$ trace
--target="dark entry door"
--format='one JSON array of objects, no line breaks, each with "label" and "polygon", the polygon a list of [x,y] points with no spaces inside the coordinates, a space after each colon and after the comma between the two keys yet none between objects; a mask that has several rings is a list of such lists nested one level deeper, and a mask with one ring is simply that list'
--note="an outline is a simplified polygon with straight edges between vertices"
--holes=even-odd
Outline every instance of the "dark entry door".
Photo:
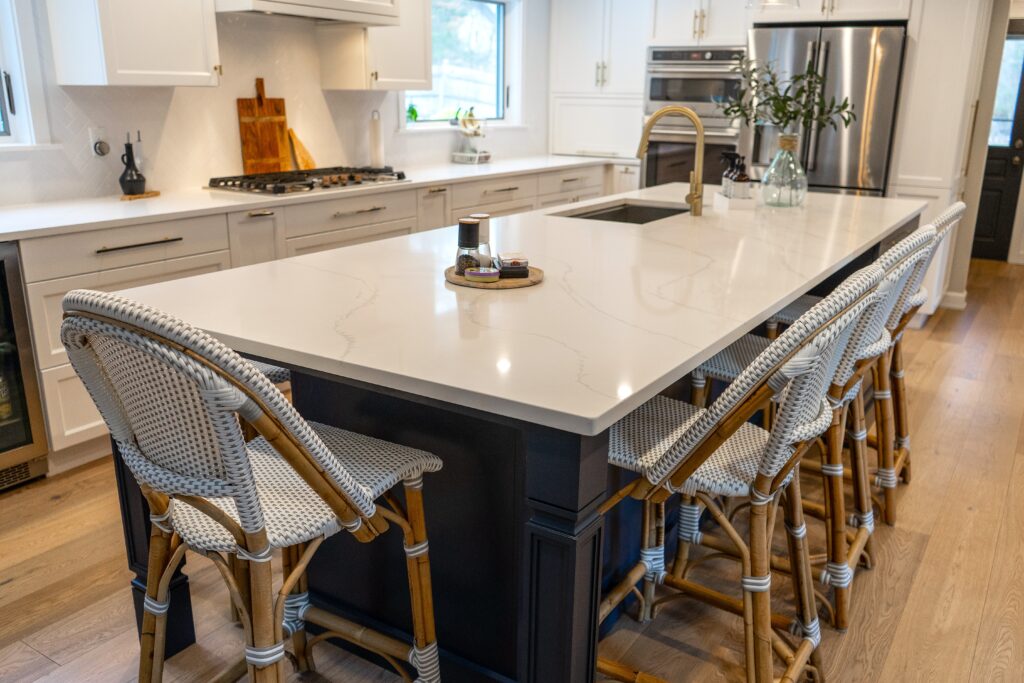
[{"label": "dark entry door", "polygon": [[1024,86],[1024,20],[1010,21],[1010,29],[1005,43],[989,140],[989,148],[972,251],[974,257],[1001,260],[1007,260],[1024,167]]}]

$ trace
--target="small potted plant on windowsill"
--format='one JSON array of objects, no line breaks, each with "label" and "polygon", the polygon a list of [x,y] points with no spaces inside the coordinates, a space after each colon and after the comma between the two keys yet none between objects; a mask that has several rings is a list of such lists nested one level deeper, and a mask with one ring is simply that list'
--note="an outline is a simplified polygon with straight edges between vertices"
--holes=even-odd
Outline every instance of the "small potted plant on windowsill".
[{"label": "small potted plant on windowsill", "polygon": [[724,115],[741,121],[747,125],[771,125],[779,130],[779,150],[762,178],[762,192],[765,204],[772,206],[799,206],[805,199],[808,183],[797,154],[800,130],[822,129],[827,126],[837,129],[841,123],[846,128],[857,118],[848,97],[839,102],[833,97],[825,99],[823,78],[812,69],[783,81],[769,63],[760,65],[752,60],[746,60],[735,69],[741,76],[741,86],[735,97],[723,104],[722,109]]}]

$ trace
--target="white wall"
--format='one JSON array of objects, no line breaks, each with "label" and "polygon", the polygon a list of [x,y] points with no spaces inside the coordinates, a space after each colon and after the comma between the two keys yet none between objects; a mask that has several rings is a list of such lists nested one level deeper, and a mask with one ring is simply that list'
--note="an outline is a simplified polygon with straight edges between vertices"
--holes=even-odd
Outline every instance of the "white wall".
[{"label": "white wall", "polygon": [[[235,99],[254,96],[254,78],[263,76],[268,96],[285,98],[289,122],[320,166],[365,164],[370,161],[365,124],[373,109],[380,109],[384,121],[386,161],[400,169],[446,162],[456,142],[454,131],[410,132],[398,131],[398,93],[322,91],[319,86],[319,64],[310,20],[260,15],[219,15],[218,22],[220,53],[224,74],[217,88],[56,87],[44,3],[34,3],[52,139],[60,149],[17,152],[0,151],[0,205],[119,194],[117,178],[122,169],[119,159],[126,131],[142,130],[147,188],[165,190],[202,187],[210,177],[242,173]],[[520,117],[522,125],[490,129],[485,145],[499,158],[546,153],[547,143],[547,59],[549,0],[522,0],[524,46],[523,71],[531,77],[525,80]],[[106,158],[97,158],[89,151],[89,126],[104,126],[113,150]]]}]

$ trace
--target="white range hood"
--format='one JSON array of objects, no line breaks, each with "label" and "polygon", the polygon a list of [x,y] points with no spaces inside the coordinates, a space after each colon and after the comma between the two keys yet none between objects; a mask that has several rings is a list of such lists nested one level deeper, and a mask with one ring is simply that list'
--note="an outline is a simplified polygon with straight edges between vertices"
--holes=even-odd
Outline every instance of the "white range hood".
[{"label": "white range hood", "polygon": [[398,25],[399,21],[398,0],[215,0],[216,12],[253,12],[306,18],[316,20],[348,22],[374,26]]}]

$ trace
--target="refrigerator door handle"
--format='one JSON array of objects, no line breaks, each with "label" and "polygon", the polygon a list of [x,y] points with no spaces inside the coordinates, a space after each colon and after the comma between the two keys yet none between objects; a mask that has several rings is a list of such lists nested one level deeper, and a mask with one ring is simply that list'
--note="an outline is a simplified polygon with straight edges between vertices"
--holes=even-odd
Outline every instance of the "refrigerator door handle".
[{"label": "refrigerator door handle", "polygon": [[[805,73],[812,70],[816,70],[819,47],[818,41],[811,40],[807,44],[807,51]],[[802,121],[799,123],[798,133],[801,144],[801,149],[799,153],[799,157],[803,166],[807,168],[808,142],[808,132]]]},{"label": "refrigerator door handle", "polygon": [[[812,124],[808,139],[807,159],[805,165],[806,171],[813,172],[816,168],[820,127],[816,124]],[[823,98],[826,84],[825,77],[830,47],[830,41],[823,41],[818,62],[817,74],[822,80],[822,96]]]}]

